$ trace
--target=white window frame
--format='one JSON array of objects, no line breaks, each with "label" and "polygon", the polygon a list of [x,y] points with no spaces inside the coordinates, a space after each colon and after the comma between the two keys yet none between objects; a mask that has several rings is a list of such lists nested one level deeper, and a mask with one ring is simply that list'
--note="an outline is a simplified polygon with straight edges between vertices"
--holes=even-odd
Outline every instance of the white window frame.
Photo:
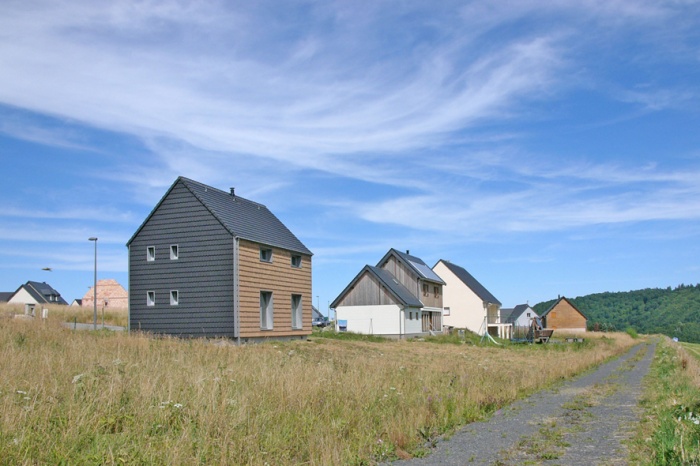
[{"label": "white window frame", "polygon": [[260,328],[263,330],[272,330],[273,328],[274,311],[273,300],[273,291],[260,290]]},{"label": "white window frame", "polygon": [[147,249],[147,260],[148,262],[155,261],[155,246],[148,246]]},{"label": "white window frame", "polygon": [[179,305],[179,291],[177,290],[170,290],[170,304],[171,306],[175,306]]},{"label": "white window frame", "polygon": [[147,291],[147,306],[155,306],[155,291]]},{"label": "white window frame", "polygon": [[303,329],[303,302],[301,294],[291,294],[291,304],[292,326],[293,329]]},{"label": "white window frame", "polygon": [[292,255],[291,258],[291,267],[294,268],[302,268],[302,256],[300,255]]},{"label": "white window frame", "polygon": [[[273,260],[273,255],[272,248],[262,247],[260,249],[260,261],[262,262],[266,262],[271,263]],[[265,257],[268,256],[269,254],[269,257]]]},{"label": "white window frame", "polygon": [[179,256],[179,246],[176,244],[172,244],[174,245],[170,245],[170,259],[173,260],[178,260]]},{"label": "white window frame", "polygon": [[443,316],[450,316],[450,314],[451,310],[449,306],[443,308]]}]

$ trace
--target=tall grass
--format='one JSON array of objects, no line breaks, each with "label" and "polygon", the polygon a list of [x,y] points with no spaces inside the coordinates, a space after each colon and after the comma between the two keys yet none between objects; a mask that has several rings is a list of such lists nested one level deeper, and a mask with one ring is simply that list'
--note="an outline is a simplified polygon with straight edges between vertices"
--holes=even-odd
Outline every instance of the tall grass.
[{"label": "tall grass", "polygon": [[633,444],[636,455],[632,458],[640,464],[661,465],[700,464],[700,364],[697,359],[697,351],[700,345],[688,345],[688,349],[694,356],[689,355],[685,348],[665,337],[659,346],[646,387],[643,399],[645,415]]},{"label": "tall grass", "polygon": [[[49,305],[37,305],[35,311],[36,317],[41,317],[43,307],[48,310],[49,319],[72,323],[94,323],[94,308],[90,307],[67,306],[51,304]],[[126,327],[128,323],[128,310],[123,308],[97,307],[97,319],[98,325],[109,325]],[[24,315],[24,305],[5,305],[0,308],[0,317],[10,317],[14,315]]]},{"label": "tall grass", "polygon": [[56,320],[47,322],[0,318],[0,457],[5,464],[104,464],[127,463],[170,464],[214,463],[225,464],[366,464],[381,460],[420,454],[437,436],[479,418],[522,395],[583,370],[628,347],[633,342],[626,334],[584,345],[486,347],[401,341],[369,342],[314,338],[305,342],[270,343],[238,347],[224,341],[182,340],[105,332],[75,332],[62,328]]}]

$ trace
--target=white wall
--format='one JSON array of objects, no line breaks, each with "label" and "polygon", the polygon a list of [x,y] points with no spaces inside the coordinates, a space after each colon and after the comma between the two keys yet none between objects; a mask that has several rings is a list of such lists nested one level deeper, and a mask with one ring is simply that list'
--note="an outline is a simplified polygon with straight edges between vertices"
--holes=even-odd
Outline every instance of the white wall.
[{"label": "white wall", "polygon": [[[409,308],[404,311],[405,315],[405,321],[404,334],[415,334],[422,333],[422,322],[421,318],[422,314],[419,308]],[[411,320],[411,314],[414,317]]]},{"label": "white wall", "polygon": [[336,325],[339,320],[347,320],[347,331],[364,334],[383,335],[399,335],[401,326],[403,325],[403,315],[400,307],[396,305],[369,305],[367,306],[341,306],[336,309]]},{"label": "white wall", "polygon": [[465,328],[474,332],[478,333],[483,325],[486,312],[483,306],[483,301],[445,266],[443,262],[439,262],[433,269],[446,284],[443,288],[443,306],[450,307],[450,315],[443,315],[443,325],[458,328]]},{"label": "white wall", "polygon": [[18,290],[8,302],[9,303],[21,303],[25,304],[27,303],[34,304],[38,304],[37,300],[36,300],[23,288]]},{"label": "white wall", "polygon": [[[529,327],[531,323],[531,319],[535,317],[539,317],[537,313],[531,308],[529,308],[519,316],[513,324],[514,326],[525,327]],[[530,317],[528,317],[527,313],[530,313]]]}]

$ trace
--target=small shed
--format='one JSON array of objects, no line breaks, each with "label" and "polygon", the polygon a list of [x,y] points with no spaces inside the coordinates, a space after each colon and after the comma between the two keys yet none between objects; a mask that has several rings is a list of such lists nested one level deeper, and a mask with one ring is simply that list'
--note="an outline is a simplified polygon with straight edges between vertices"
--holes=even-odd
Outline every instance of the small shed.
[{"label": "small shed", "polygon": [[570,301],[564,297],[560,297],[549,309],[542,314],[543,323],[545,328],[557,330],[561,332],[578,333],[586,332],[587,324],[587,317]]}]

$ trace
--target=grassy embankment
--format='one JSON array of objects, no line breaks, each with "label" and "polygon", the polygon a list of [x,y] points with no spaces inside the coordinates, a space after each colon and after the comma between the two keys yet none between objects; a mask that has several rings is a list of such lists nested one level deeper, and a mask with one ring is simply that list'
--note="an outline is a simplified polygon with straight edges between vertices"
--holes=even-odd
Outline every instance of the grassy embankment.
[{"label": "grassy embankment", "polygon": [[316,337],[307,342],[272,343],[239,347],[223,342],[190,341],[106,332],[75,332],[61,327],[55,314],[48,322],[0,318],[0,457],[5,464],[106,464],[123,463],[174,464],[210,463],[233,464],[367,464],[378,460],[420,454],[439,435],[484,416],[506,403],[562,378],[568,377],[627,349],[634,341],[624,333],[611,338],[588,338],[585,344],[488,347],[409,341],[346,341]]},{"label": "grassy embankment", "polygon": [[643,397],[644,417],[632,446],[635,453],[632,458],[637,464],[669,465],[692,464],[700,465],[700,345],[688,343],[675,343],[665,337],[659,345]]}]

